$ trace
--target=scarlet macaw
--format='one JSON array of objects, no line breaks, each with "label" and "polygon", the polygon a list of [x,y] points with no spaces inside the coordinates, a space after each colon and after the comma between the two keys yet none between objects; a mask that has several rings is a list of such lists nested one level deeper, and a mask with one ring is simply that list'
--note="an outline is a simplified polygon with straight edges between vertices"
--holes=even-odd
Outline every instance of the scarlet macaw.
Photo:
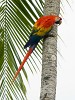
[{"label": "scarlet macaw", "polygon": [[61,24],[62,18],[58,17],[60,16],[53,15],[49,15],[47,16],[43,16],[38,19],[35,23],[32,30],[31,34],[28,41],[24,47],[25,48],[29,47],[29,50],[24,58],[23,62],[22,62],[14,76],[13,81],[15,80],[18,75],[24,64],[27,60],[28,58],[31,54],[37,45],[40,40],[44,38],[47,33],[50,32],[54,24]]}]

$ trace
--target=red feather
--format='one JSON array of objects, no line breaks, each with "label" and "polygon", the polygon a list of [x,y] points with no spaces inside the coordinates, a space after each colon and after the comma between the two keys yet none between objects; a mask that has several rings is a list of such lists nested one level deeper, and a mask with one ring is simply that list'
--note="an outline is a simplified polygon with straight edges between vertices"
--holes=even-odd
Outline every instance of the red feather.
[{"label": "red feather", "polygon": [[44,26],[42,27],[47,28],[51,26],[55,23],[55,18],[56,16],[51,15],[49,16],[43,16],[36,21],[37,27]]},{"label": "red feather", "polygon": [[33,47],[32,49],[31,47],[24,58],[23,62],[22,62],[14,76],[12,83],[13,82],[14,82],[19,73],[22,68],[24,64],[27,60],[29,56],[30,56],[33,51]]},{"label": "red feather", "polygon": [[[43,16],[36,21],[33,27],[33,31],[30,39],[31,39],[35,36],[37,35],[39,37],[45,36],[47,32],[49,32],[52,28],[52,27],[55,23],[56,22],[56,18],[60,18],[61,19],[57,21],[63,20],[58,16],[52,15],[48,15],[50,16]],[[27,60],[29,56],[30,56],[33,51],[33,48],[30,48],[26,55],[27,56],[25,56],[23,61],[18,69],[18,71],[16,72],[14,77],[13,80],[14,81],[22,68],[24,64]],[[34,41],[36,42],[38,38],[36,38],[36,41],[34,40],[32,44],[33,44],[34,43],[35,45]],[[42,39],[41,37],[39,40],[38,42],[40,41],[40,39]],[[29,40],[30,42],[32,41],[30,40]],[[37,32],[36,33],[36,31],[37,31]],[[28,41],[28,43],[29,43],[29,42]],[[29,45],[28,44],[28,46],[29,46]],[[32,45],[32,46],[33,46],[34,45]],[[27,47],[27,46],[26,45],[26,47]],[[38,44],[38,43],[37,43],[37,44]]]}]

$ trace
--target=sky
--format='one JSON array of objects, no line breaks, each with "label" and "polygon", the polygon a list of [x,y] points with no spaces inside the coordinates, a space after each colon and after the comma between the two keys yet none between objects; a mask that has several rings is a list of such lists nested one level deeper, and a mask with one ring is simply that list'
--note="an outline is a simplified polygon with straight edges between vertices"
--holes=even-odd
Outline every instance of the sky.
[{"label": "sky", "polygon": [[[74,20],[75,16],[75,0],[68,0],[71,6],[71,8],[66,1],[66,0],[61,1],[63,2],[63,7],[64,5],[63,9],[64,13],[62,13],[63,17],[62,23],[58,28],[58,32],[59,36],[63,39],[58,38],[58,50],[61,54],[61,56],[58,52],[57,59],[58,57],[57,72],[57,81],[56,96],[56,100],[75,100],[75,18]],[[28,100],[41,100],[39,99],[40,97],[41,78],[41,72],[38,71],[37,74],[35,71],[34,74],[30,73],[30,72],[28,73],[29,79],[29,84],[27,86],[27,94]],[[40,69],[41,71],[41,67],[40,65]]]}]

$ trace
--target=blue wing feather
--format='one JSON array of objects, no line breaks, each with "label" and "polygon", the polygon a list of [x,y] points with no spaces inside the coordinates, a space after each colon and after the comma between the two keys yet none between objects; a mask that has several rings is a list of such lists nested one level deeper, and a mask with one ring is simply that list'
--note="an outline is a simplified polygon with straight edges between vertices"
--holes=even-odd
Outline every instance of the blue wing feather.
[{"label": "blue wing feather", "polygon": [[30,47],[34,45],[37,45],[38,43],[43,37],[41,37],[37,35],[32,35],[29,39],[29,40],[24,47],[25,48]]}]

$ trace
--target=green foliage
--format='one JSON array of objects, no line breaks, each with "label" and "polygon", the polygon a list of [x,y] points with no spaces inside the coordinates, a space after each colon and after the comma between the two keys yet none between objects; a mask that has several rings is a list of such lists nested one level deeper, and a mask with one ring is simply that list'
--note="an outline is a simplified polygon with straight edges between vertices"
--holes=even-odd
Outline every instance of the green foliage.
[{"label": "green foliage", "polygon": [[[19,75],[16,81],[12,84],[11,82],[14,74],[18,68],[18,67],[23,59],[21,59],[25,56],[26,50],[24,50],[24,46],[27,41],[31,31],[33,25],[36,19],[37,20],[41,15],[42,17],[43,11],[43,7],[44,5],[43,0],[39,0],[39,3],[38,0],[34,0],[35,1],[33,4],[33,0],[4,0],[0,0],[0,92],[1,100],[5,100],[3,99],[10,100],[25,100],[26,98],[26,87],[23,81],[25,81],[24,80],[21,73]],[[39,44],[37,48],[33,53],[34,57],[32,56],[30,57],[32,58],[27,61],[28,66],[32,73],[33,73],[33,68],[36,72],[38,68],[39,70],[37,63],[36,63],[34,58],[36,57],[40,63],[39,57],[40,59],[41,57],[41,44]],[[27,71],[23,67],[22,71],[27,81],[28,81]]]},{"label": "green foliage", "polygon": [[4,60],[4,31],[1,27],[0,32],[0,64],[1,68],[0,66],[0,70],[1,72],[3,62]]}]

